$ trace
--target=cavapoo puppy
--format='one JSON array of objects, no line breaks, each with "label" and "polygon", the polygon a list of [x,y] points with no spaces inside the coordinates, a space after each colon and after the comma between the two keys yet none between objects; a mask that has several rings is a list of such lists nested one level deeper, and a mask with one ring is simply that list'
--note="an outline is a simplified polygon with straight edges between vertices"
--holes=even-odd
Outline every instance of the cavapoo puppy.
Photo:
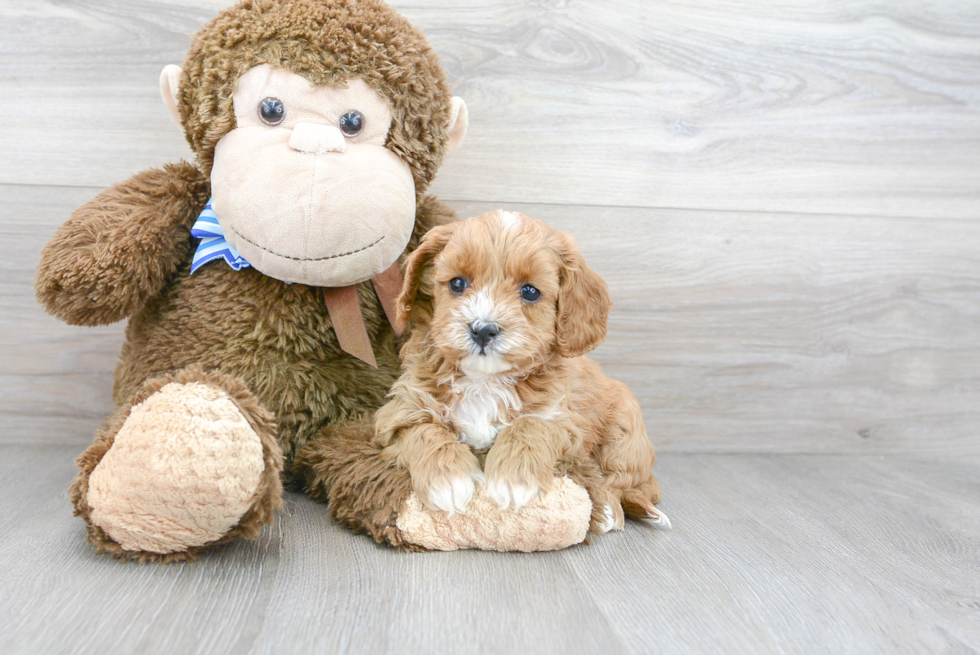
[{"label": "cavapoo puppy", "polygon": [[[653,506],[661,494],[651,470],[655,457],[637,400],[623,383],[607,378],[597,364],[582,356],[604,341],[611,302],[604,280],[587,265],[569,236],[516,212],[497,211],[432,229],[407,261],[404,287],[398,301],[398,318],[403,324],[411,320],[415,328],[402,351],[404,371],[376,418],[376,439],[399,464],[409,470],[416,495],[426,506],[451,513],[464,511],[478,484],[486,484],[486,493],[503,508],[517,510],[552,485],[557,461],[591,458],[601,470],[607,491],[602,501],[600,531],[623,527],[624,517],[650,519],[669,527],[669,519]],[[482,471],[474,450],[488,449]]]}]

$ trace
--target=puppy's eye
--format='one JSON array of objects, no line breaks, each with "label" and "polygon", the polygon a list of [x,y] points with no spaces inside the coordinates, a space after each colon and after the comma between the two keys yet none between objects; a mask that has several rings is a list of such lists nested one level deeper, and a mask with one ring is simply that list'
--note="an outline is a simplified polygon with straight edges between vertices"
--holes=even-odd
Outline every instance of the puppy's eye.
[{"label": "puppy's eye", "polygon": [[277,125],[283,122],[286,114],[284,105],[280,99],[273,97],[267,97],[260,102],[258,108],[259,115],[262,121],[267,124],[273,126]]},{"label": "puppy's eye", "polygon": [[364,118],[360,111],[352,110],[341,116],[338,122],[338,127],[345,136],[350,137],[356,136],[362,131],[364,124]]},{"label": "puppy's eye", "polygon": [[522,299],[528,302],[536,302],[540,297],[541,293],[537,288],[529,284],[526,284],[521,287],[521,295]]},{"label": "puppy's eye", "polygon": [[463,293],[468,286],[468,282],[464,279],[459,277],[457,277],[450,280],[449,285],[451,292],[458,295]]}]

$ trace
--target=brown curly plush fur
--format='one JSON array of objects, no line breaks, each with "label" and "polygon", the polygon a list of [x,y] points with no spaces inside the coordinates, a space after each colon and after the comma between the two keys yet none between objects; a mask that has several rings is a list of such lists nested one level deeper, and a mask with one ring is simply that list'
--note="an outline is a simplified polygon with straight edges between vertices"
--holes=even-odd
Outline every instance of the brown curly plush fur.
[{"label": "brown curly plush fur", "polygon": [[123,183],[107,189],[74,213],[44,248],[37,273],[36,291],[39,302],[51,313],[69,324],[93,326],[113,323],[135,314],[143,308],[149,299],[159,293],[191,252],[189,226],[208,199],[209,183],[196,168],[185,162],[143,172]]},{"label": "brown curly plush fur", "polygon": [[[130,318],[112,393],[117,409],[88,451],[78,460],[82,471],[71,492],[79,515],[88,520],[85,498],[88,477],[109,448],[132,404],[162,379],[188,371],[219,371],[228,378],[216,383],[235,397],[245,394],[276,419],[276,437],[286,462],[313,436],[331,422],[364,416],[380,406],[399,370],[399,343],[369,282],[357,286],[365,322],[379,364],[376,370],[339,349],[320,288],[278,281],[250,268],[236,272],[222,262],[209,263],[190,277],[189,270],[196,243],[188,231],[210,196],[209,176],[216,143],[235,126],[232,99],[239,75],[263,62],[291,70],[316,83],[338,84],[359,76],[391,102],[393,120],[386,147],[408,163],[415,179],[417,203],[415,230],[405,252],[411,252],[428,228],[455,220],[452,210],[424,194],[446,152],[452,98],[444,74],[423,35],[393,10],[374,0],[247,0],[224,11],[194,37],[181,79],[177,102],[187,138],[197,156],[198,166],[184,162],[141,173],[103,192],[74,212],[43,250],[35,284],[38,299],[48,312],[73,325],[100,325]],[[98,549],[128,558],[158,561],[192,558],[200,549],[165,556],[124,552],[97,527],[89,524],[89,536]],[[268,501],[216,544],[236,536],[253,536],[278,501]],[[243,413],[258,411],[243,400]],[[271,496],[278,496],[278,487],[269,486]]]},{"label": "brown curly plush fur", "polygon": [[294,476],[305,481],[307,495],[314,500],[327,503],[330,513],[336,520],[357,533],[369,533],[378,543],[385,543],[408,550],[419,550],[405,541],[395,524],[398,516],[412,490],[410,475],[406,469],[397,467],[394,461],[384,459],[380,448],[372,439],[374,432],[373,422],[367,419],[328,426],[297,454],[294,469]]}]

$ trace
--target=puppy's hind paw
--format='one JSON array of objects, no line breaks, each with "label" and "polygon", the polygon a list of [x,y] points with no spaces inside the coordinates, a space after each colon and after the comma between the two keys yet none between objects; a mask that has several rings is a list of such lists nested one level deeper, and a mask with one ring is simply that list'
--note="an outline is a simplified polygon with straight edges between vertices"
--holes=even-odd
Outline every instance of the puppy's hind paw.
[{"label": "puppy's hind paw", "polygon": [[655,507],[648,508],[648,514],[646,518],[652,523],[669,530],[672,528],[671,522],[667,515]]},{"label": "puppy's hind paw", "polygon": [[602,505],[603,522],[598,527],[603,534],[613,530],[623,530],[623,516],[617,517],[611,505]]},{"label": "puppy's hind paw", "polygon": [[535,483],[529,486],[518,483],[510,483],[498,480],[492,480],[487,487],[487,495],[503,510],[510,508],[517,512],[539,493],[539,487]]}]

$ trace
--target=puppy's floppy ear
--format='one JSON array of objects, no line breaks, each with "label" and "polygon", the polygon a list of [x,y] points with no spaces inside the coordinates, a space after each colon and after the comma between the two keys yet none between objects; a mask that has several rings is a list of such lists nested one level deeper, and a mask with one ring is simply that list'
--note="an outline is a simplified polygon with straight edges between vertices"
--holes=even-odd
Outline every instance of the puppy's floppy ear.
[{"label": "puppy's floppy ear", "polygon": [[606,337],[609,311],[612,305],[607,286],[603,278],[587,265],[571,237],[563,234],[560,255],[562,261],[561,282],[559,292],[556,325],[558,352],[565,357],[578,357],[596,348]]},{"label": "puppy's floppy ear", "polygon": [[404,329],[419,299],[419,288],[421,284],[424,270],[430,265],[432,261],[445,247],[455,229],[455,222],[435,227],[425,234],[419,245],[407,258],[402,289],[396,302],[397,308],[396,321],[399,329]]}]

